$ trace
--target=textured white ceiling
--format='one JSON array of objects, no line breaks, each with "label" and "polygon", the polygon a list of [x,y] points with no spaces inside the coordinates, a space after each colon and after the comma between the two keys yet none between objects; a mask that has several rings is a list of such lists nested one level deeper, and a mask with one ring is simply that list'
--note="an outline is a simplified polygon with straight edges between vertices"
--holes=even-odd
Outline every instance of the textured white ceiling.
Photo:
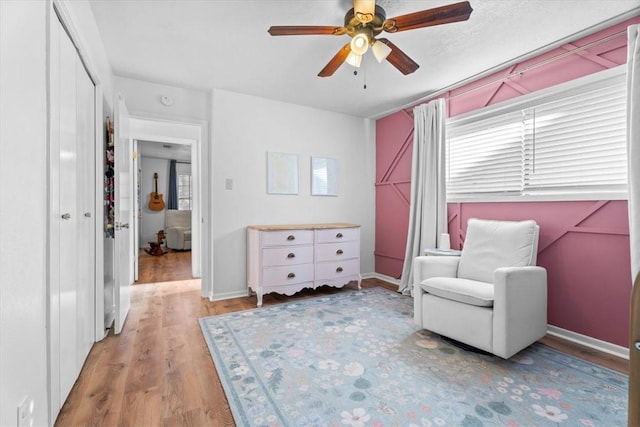
[{"label": "textured white ceiling", "polygon": [[[615,23],[640,13],[640,0],[469,0],[474,10],[468,21],[384,35],[421,65],[415,73],[404,76],[386,61],[379,65],[369,52],[356,77],[351,66],[343,64],[332,77],[321,78],[316,75],[347,41],[349,36],[293,36],[271,37],[266,30],[272,25],[342,25],[346,11],[352,6],[352,0],[89,0],[115,74],[169,85],[206,90],[216,88],[363,117],[376,117],[402,107],[450,85],[605,22]],[[453,3],[457,1],[427,0],[377,0],[390,17]]]}]

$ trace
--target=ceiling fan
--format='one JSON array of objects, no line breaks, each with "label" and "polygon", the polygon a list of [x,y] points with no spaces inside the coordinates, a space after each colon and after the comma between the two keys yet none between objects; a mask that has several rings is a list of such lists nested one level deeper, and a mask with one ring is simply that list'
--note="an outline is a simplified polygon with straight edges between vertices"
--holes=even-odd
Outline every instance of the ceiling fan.
[{"label": "ceiling fan", "polygon": [[354,7],[346,13],[343,26],[271,26],[268,31],[271,36],[302,35],[332,35],[339,36],[347,34],[352,40],[342,47],[320,72],[319,77],[330,77],[345,62],[359,68],[363,56],[370,46],[376,59],[381,62],[385,59],[405,75],[415,72],[420,67],[417,63],[386,38],[375,39],[382,31],[390,33],[468,20],[473,9],[468,1],[448,5],[416,12],[387,19],[385,11],[381,6],[376,5],[375,0],[354,0]]}]

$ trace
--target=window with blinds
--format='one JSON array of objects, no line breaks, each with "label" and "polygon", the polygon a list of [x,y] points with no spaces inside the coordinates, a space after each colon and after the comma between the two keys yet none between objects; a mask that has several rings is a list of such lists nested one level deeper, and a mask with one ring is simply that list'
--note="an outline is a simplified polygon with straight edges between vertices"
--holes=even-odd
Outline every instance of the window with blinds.
[{"label": "window with blinds", "polygon": [[487,108],[458,119],[451,119],[447,126],[447,193],[450,200],[471,199],[475,200],[549,197],[554,199],[604,197],[618,198],[626,196],[627,163],[626,156],[626,85],[624,75],[620,70],[610,70],[601,74],[519,98],[499,106]]}]

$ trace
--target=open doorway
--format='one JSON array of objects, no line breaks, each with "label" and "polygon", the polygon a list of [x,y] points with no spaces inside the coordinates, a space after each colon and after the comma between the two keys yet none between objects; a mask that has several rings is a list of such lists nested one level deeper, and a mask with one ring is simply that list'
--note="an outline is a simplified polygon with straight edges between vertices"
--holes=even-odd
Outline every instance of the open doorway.
[{"label": "open doorway", "polygon": [[137,140],[137,178],[138,185],[136,233],[137,247],[137,266],[136,283],[148,283],[193,279],[192,268],[192,230],[191,223],[193,203],[193,186],[191,144],[171,143],[157,141]]},{"label": "open doorway", "polygon": [[[165,267],[183,277],[179,269],[192,273],[183,275],[187,278],[201,279],[202,242],[201,233],[206,224],[203,217],[203,203],[207,203],[207,198],[202,191],[203,180],[201,162],[203,157],[202,136],[207,132],[205,123],[188,123],[129,116],[130,137],[134,142],[134,154],[132,164],[133,185],[132,189],[135,193],[131,209],[134,213],[132,235],[132,255],[131,282],[140,282],[139,256],[142,249],[150,247],[149,242],[157,242],[157,233],[166,228],[165,216],[168,212],[166,203],[160,210],[164,214],[152,216],[143,206],[149,206],[149,196],[153,193],[161,193],[165,203],[167,195],[170,159],[182,164],[181,168],[188,168],[190,204],[190,215],[185,215],[191,226],[190,252],[185,246],[178,250],[182,255],[180,266],[190,262],[190,267]],[[171,257],[166,257],[167,260],[155,260],[158,266],[169,264]],[[164,254],[153,258],[165,258]],[[162,239],[162,245],[166,245],[166,240]],[[178,279],[174,275],[169,281]],[[161,279],[148,279],[156,282]],[[178,209],[173,212],[183,212]],[[147,224],[142,223],[147,219]]]}]

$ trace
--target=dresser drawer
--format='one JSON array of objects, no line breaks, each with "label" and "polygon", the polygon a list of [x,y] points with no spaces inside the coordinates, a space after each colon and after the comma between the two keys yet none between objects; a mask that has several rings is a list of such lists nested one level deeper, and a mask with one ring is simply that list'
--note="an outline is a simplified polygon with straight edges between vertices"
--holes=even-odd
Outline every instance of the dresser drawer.
[{"label": "dresser drawer", "polygon": [[360,254],[360,248],[359,241],[346,241],[339,243],[325,243],[317,245],[315,257],[316,262],[345,260],[352,258],[359,258]]},{"label": "dresser drawer", "polygon": [[261,233],[262,245],[266,246],[301,245],[309,245],[313,244],[314,235],[312,230],[288,230],[284,231],[265,231]]},{"label": "dresser drawer", "polygon": [[267,247],[262,250],[262,262],[264,267],[275,266],[292,265],[309,263],[313,263],[313,246],[292,246],[286,247]]},{"label": "dresser drawer", "polygon": [[316,231],[317,235],[317,243],[334,243],[346,241],[354,241],[359,240],[359,228],[337,228],[335,229],[324,229]]},{"label": "dresser drawer", "polygon": [[320,280],[334,279],[342,277],[346,277],[358,275],[360,272],[360,260],[359,259],[351,259],[343,261],[324,262],[316,264],[316,278]]},{"label": "dresser drawer", "polygon": [[272,267],[263,267],[262,284],[265,288],[288,284],[291,284],[305,282],[312,282],[314,278],[314,268],[313,264],[301,264],[297,265]]}]

